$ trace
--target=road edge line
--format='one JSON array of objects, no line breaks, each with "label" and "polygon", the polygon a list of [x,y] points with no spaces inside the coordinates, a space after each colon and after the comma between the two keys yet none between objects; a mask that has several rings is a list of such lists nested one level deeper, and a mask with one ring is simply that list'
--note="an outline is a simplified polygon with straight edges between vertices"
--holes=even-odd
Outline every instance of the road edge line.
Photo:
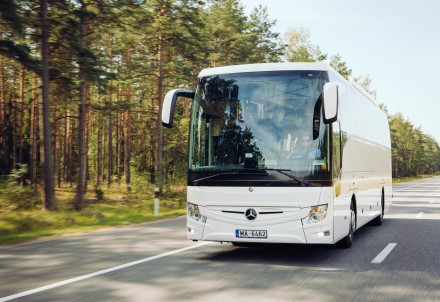
[{"label": "road edge line", "polygon": [[142,259],[124,264],[102,270],[73,278],[58,282],[19,293],[4,297],[0,298],[0,302],[4,302],[27,296],[44,291],[58,287],[73,283],[94,277],[136,265],[168,256],[189,250],[210,244],[213,242],[205,242],[199,244],[171,251]]}]

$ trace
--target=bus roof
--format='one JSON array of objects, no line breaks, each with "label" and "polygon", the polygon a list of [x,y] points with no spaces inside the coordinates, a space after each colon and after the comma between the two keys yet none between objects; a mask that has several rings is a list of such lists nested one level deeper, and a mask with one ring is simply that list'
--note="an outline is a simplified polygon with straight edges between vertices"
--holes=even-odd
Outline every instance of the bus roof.
[{"label": "bus roof", "polygon": [[222,74],[241,73],[251,72],[278,71],[301,70],[310,70],[327,71],[331,69],[326,63],[316,62],[302,62],[298,63],[269,63],[251,64],[235,65],[204,69],[199,73],[199,77],[209,76]]}]

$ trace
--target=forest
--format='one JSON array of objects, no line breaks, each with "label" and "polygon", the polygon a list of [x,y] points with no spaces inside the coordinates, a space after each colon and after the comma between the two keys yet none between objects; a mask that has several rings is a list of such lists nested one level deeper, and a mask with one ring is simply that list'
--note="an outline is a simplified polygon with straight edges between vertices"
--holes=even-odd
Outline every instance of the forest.
[{"label": "forest", "polygon": [[[326,61],[348,79],[359,83],[375,96],[371,78],[367,75],[355,75],[339,54],[328,55],[310,41],[310,31],[306,28],[291,28],[287,33],[278,33],[273,30],[276,20],[271,19],[265,7],[257,7],[247,16],[240,0],[0,0],[0,188],[41,190],[45,209],[56,209],[55,188],[68,184],[76,190],[72,206],[77,210],[84,209],[84,194],[92,188],[96,190],[114,183],[124,183],[128,190],[134,179],[142,178],[160,188],[178,184],[184,185],[187,166],[187,141],[189,117],[189,103],[179,102],[175,118],[175,126],[172,131],[161,127],[162,99],[167,91],[174,88],[194,89],[197,74],[203,68],[237,64],[275,62]],[[389,113],[384,99],[381,108],[388,114],[392,139],[392,165],[393,177],[403,177],[440,172],[440,148],[438,142],[415,125],[401,113]]]}]

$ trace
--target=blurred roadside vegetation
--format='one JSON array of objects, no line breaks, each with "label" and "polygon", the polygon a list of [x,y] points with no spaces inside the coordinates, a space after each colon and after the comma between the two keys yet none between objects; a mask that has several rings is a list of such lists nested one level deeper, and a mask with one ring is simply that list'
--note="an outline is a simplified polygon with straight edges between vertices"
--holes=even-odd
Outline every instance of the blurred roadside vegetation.
[{"label": "blurred roadside vegetation", "polygon": [[85,207],[80,211],[76,211],[73,206],[75,195],[75,186],[65,184],[56,189],[57,210],[49,211],[44,209],[43,195],[40,189],[30,186],[21,186],[16,184],[13,178],[0,182],[0,244],[11,244],[41,237],[94,230],[105,227],[126,225],[151,221],[171,217],[176,217],[186,214],[186,187],[182,185],[169,186],[159,195],[160,205],[159,217],[154,216],[154,186],[140,177],[136,177],[129,186],[122,184],[115,183],[108,187],[95,188],[89,187],[85,196]]}]

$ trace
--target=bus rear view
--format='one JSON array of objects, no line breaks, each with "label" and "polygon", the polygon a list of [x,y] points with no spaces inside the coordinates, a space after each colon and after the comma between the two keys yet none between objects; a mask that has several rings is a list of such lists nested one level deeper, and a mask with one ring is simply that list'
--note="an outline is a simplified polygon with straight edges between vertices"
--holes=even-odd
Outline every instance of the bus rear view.
[{"label": "bus rear view", "polygon": [[[189,158],[187,192],[188,215],[187,220],[187,237],[192,240],[220,241],[241,244],[253,242],[266,243],[289,243],[332,244],[338,242],[345,247],[351,246],[355,230],[370,221],[381,225],[384,211],[390,206],[391,182],[391,164],[389,133],[386,117],[373,103],[354,89],[333,70],[325,64],[309,63],[283,63],[279,64],[258,64],[222,67],[202,70],[199,75],[196,91],[173,90],[164,98],[163,121],[165,126],[172,126],[172,116],[178,95],[192,99],[188,154]],[[377,129],[377,136],[358,132],[362,118],[353,119],[352,115],[356,106],[371,107],[369,120],[380,120],[378,125],[369,126]],[[365,167],[356,162],[368,156],[373,164],[365,172]]]}]

